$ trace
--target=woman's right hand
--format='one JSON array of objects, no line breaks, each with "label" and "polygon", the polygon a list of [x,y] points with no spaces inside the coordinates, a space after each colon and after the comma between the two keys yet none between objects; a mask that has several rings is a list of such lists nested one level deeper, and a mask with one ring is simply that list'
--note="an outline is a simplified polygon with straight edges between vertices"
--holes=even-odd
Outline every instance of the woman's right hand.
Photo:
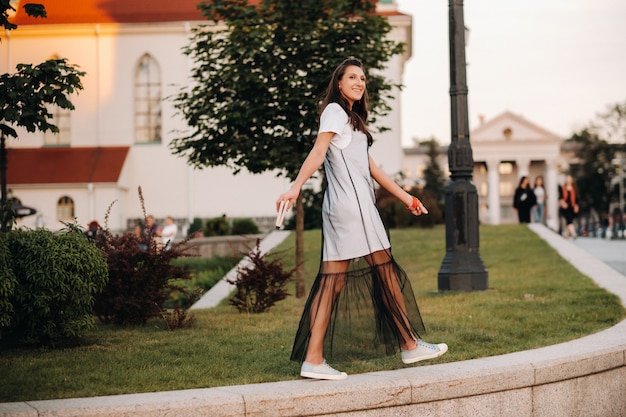
[{"label": "woman's right hand", "polygon": [[278,212],[280,209],[281,201],[286,203],[286,210],[290,209],[294,205],[299,194],[300,190],[292,186],[288,191],[280,195],[276,203],[276,211]]}]

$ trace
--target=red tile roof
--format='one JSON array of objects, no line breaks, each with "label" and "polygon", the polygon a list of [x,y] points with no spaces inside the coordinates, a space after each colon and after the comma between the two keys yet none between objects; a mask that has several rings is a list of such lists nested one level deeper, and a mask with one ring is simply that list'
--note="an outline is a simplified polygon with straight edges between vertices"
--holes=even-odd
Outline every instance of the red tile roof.
[{"label": "red tile roof", "polygon": [[38,184],[104,183],[117,183],[130,147],[68,147],[66,148],[7,148],[7,184],[12,185]]},{"label": "red tile roof", "polygon": [[131,23],[205,20],[196,6],[201,0],[46,0],[42,2],[47,12],[47,18],[34,18],[27,15],[22,8],[24,1],[21,1],[16,16],[10,20],[18,25],[39,25],[62,24],[95,23]]},{"label": "red tile roof", "polygon": [[[16,16],[9,20],[18,25],[40,25],[94,23],[137,23],[205,20],[197,6],[202,0],[44,0],[43,3],[47,13],[47,18],[34,18],[27,15],[23,10],[24,1],[20,2]],[[385,11],[378,14],[385,16],[404,15],[396,11]],[[250,0],[250,4],[256,4],[259,0]]]}]

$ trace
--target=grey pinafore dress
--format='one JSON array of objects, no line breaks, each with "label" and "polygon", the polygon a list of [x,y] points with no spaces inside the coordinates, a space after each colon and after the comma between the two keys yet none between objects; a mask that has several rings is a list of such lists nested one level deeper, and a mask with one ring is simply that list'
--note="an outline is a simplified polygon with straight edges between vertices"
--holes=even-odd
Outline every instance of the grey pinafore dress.
[{"label": "grey pinafore dress", "polygon": [[[316,320],[328,320],[324,342],[324,354],[326,358],[344,359],[373,357],[397,352],[402,340],[408,337],[417,338],[424,327],[410,283],[405,273],[392,257],[390,242],[376,205],[373,179],[370,172],[367,137],[364,133],[354,130],[347,114],[339,104],[331,103],[324,110],[320,119],[320,132],[335,132],[326,155],[324,166],[327,181],[322,208],[322,244],[320,268],[307,300],[294,343],[291,359],[302,362],[305,358],[311,330]],[[349,261],[346,269],[337,270],[337,261]],[[322,313],[330,309],[330,317]]]}]

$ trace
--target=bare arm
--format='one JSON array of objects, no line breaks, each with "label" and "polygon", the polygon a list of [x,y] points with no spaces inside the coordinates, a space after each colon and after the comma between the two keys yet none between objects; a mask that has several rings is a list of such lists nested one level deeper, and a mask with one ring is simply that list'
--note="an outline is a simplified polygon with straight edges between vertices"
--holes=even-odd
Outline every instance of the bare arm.
[{"label": "bare arm", "polygon": [[413,209],[414,197],[403,189],[388,175],[382,170],[378,166],[370,156],[369,158],[370,172],[373,178],[377,183],[391,194],[397,198],[410,209],[411,213],[415,215],[428,214],[427,210],[419,200],[417,200],[417,205]]},{"label": "bare arm", "polygon": [[314,145],[302,165],[296,178],[290,187],[288,191],[280,195],[276,203],[277,212],[281,201],[287,201],[287,209],[291,208],[299,194],[302,187],[307,180],[319,169],[323,162],[331,140],[335,133],[331,132],[320,132],[317,137]]}]

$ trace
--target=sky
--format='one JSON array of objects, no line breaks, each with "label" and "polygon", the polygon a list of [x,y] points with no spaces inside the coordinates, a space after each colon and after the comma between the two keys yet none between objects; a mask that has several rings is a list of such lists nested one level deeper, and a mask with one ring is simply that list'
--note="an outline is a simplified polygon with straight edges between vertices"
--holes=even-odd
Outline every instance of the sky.
[{"label": "sky", "polygon": [[[470,130],[478,126],[480,114],[489,120],[508,110],[566,139],[586,127],[612,104],[626,102],[626,0],[465,0],[464,5],[464,22],[469,31],[466,41],[468,99]],[[442,144],[450,143],[448,0],[396,0],[399,11],[413,16],[412,56],[405,66],[402,97],[402,144],[410,147],[413,137],[422,140],[434,137]]]}]

